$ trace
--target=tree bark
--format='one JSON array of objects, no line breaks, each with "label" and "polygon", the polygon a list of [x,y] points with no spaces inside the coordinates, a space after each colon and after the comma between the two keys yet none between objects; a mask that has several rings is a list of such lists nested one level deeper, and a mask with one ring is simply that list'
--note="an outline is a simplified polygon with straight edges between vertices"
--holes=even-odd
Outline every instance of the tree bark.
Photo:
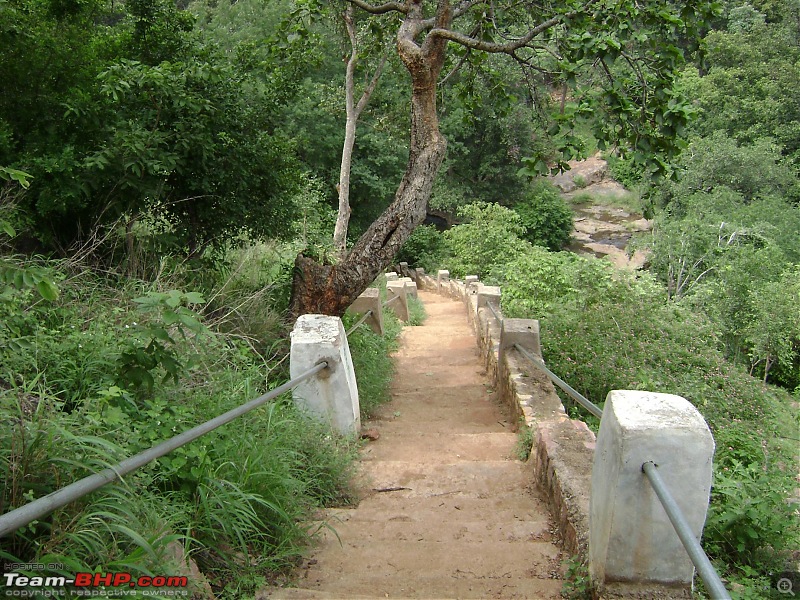
[{"label": "tree bark", "polygon": [[351,54],[347,61],[345,79],[345,92],[346,118],[345,133],[340,170],[339,183],[337,188],[339,199],[338,210],[333,239],[334,251],[340,260],[346,256],[347,233],[351,211],[349,199],[350,193],[350,178],[353,153],[356,135],[356,126],[361,113],[366,106],[376,86],[382,72],[387,56],[382,58],[371,80],[365,89],[357,104],[355,100],[355,71],[358,60],[358,44],[353,17],[353,4],[348,4],[342,16],[351,46]]},{"label": "tree bark", "polygon": [[[425,217],[433,182],[446,153],[446,141],[440,131],[436,103],[436,85],[444,60],[447,41],[437,36],[427,36],[420,45],[415,40],[423,30],[422,0],[412,0],[397,35],[397,51],[412,79],[411,112],[411,130],[407,168],[391,204],[372,224],[342,260],[337,265],[326,265],[302,254],[296,257],[289,314],[294,317],[309,313],[341,316],[354,299],[390,264],[399,249]],[[447,27],[452,19],[448,2],[440,2],[436,20],[440,27]]]}]

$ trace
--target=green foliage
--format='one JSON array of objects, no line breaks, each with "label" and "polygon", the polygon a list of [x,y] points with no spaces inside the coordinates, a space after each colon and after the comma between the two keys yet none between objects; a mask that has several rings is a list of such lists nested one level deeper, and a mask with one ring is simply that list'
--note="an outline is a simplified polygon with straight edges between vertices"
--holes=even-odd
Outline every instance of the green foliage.
[{"label": "green foliage", "polygon": [[140,325],[134,323],[131,339],[128,349],[122,352],[118,360],[121,380],[137,387],[144,387],[151,393],[154,385],[153,371],[160,367],[165,372],[164,381],[171,379],[176,383],[190,366],[181,362],[175,349],[176,340],[173,336],[180,334],[185,340],[188,332],[198,335],[208,333],[200,320],[200,316],[185,305],[201,304],[205,302],[202,296],[196,292],[183,293],[175,289],[168,292],[152,292],[145,296],[133,299],[142,315],[154,315]]},{"label": "green foliage", "polygon": [[764,22],[764,13],[747,3],[739,4],[728,13],[728,31],[712,31],[705,38],[704,72],[700,75],[696,69],[689,69],[683,75],[681,85],[694,100],[702,112],[694,128],[700,135],[709,136],[716,132],[723,132],[743,145],[749,145],[760,139],[772,139],[778,144],[780,152],[798,166],[800,119],[800,100],[791,92],[800,82],[798,39],[800,6],[790,1],[778,1],[773,4],[768,22]]},{"label": "green foliage", "polygon": [[671,210],[678,210],[682,201],[696,193],[712,193],[727,189],[739,193],[746,202],[772,195],[789,199],[800,198],[800,181],[795,173],[784,164],[778,147],[768,140],[761,139],[747,145],[741,145],[721,132],[715,132],[707,138],[695,139],[673,167],[680,175],[679,180],[664,182],[660,193],[661,204],[677,203],[678,207],[669,206]]},{"label": "green foliage", "polygon": [[514,451],[515,456],[521,461],[527,461],[529,457],[535,440],[532,428],[527,426],[523,421],[520,424]]},{"label": "green foliage", "polygon": [[[59,298],[43,304],[30,289],[13,293],[10,301],[0,303],[0,319],[23,343],[12,348],[0,343],[0,419],[10,426],[0,429],[0,509],[3,513],[171,437],[260,394],[288,378],[280,360],[257,354],[242,336],[222,332],[205,324],[196,308],[205,302],[221,311],[238,297],[231,290],[246,288],[251,275],[265,282],[270,273],[205,274],[212,287],[204,294],[176,291],[178,274],[162,273],[155,287],[81,267],[75,272],[45,264],[61,282]],[[250,586],[295,563],[310,535],[300,524],[319,506],[351,502],[351,470],[357,445],[301,418],[289,402],[279,401],[240,418],[232,436],[228,425],[126,476],[124,483],[98,492],[63,508],[2,540],[1,557],[14,562],[64,563],[71,570],[118,569],[139,573],[174,573],[166,545],[175,541],[191,552],[219,595],[251,592],[235,582],[250,581]],[[159,359],[149,372],[164,373],[136,393],[118,384],[120,361],[133,349],[143,350],[146,359]],[[248,319],[273,319],[267,297]],[[148,351],[148,345],[159,343],[164,354]],[[270,254],[262,251],[260,267],[267,267]],[[251,561],[238,560],[238,552],[248,553]]]},{"label": "green foliage", "polygon": [[562,589],[562,596],[570,600],[588,600],[594,597],[592,584],[589,572],[589,568],[587,562],[578,556],[574,556],[562,562],[566,565],[566,571],[564,575],[564,583]]},{"label": "green foliage", "polygon": [[430,272],[434,272],[442,263],[442,256],[445,249],[443,236],[434,225],[422,225],[417,227],[401,248],[396,258],[397,262],[406,262],[415,267],[421,267]]},{"label": "green foliage", "polygon": [[422,325],[427,317],[424,305],[419,299],[409,296],[408,300],[409,320],[408,324],[412,326],[418,326]]},{"label": "green foliage", "polygon": [[[751,362],[754,366],[764,362],[764,378],[765,382],[773,365],[792,366],[796,361],[800,352],[800,267],[795,265],[792,269],[785,271],[777,281],[766,283],[759,287],[755,287],[750,290],[753,312],[752,319],[745,328],[747,342],[752,354]],[[800,378],[795,377],[793,388],[800,384]]]},{"label": "green foliage", "polygon": [[787,473],[777,475],[760,464],[745,464],[734,458],[716,468],[709,513],[704,531],[705,546],[712,556],[726,559],[740,565],[764,570],[765,566],[781,570],[783,557],[775,550],[784,548],[795,539],[800,531],[794,509],[786,499],[793,490],[793,478]]},{"label": "green foliage", "polygon": [[545,247],[555,251],[561,250],[569,242],[573,228],[573,216],[572,212],[561,196],[557,189],[547,183],[543,182],[535,185],[533,189],[524,200],[513,207],[514,211],[520,215],[525,231],[522,237],[534,245]]},{"label": "green foliage", "polygon": [[528,249],[530,245],[520,238],[525,232],[520,216],[513,211],[496,204],[473,203],[464,207],[458,213],[469,222],[453,227],[444,233],[447,251],[452,257],[447,260],[452,276],[478,275],[483,281],[495,269],[505,264]]},{"label": "green foliage", "polygon": [[[402,326],[392,311],[384,311],[384,336],[379,336],[363,324],[348,337],[359,393],[359,400],[362,418],[367,418],[381,405],[390,400],[389,387],[394,375],[394,365],[389,355],[398,347],[398,339]],[[349,321],[356,321],[351,317],[345,317],[346,326],[352,325]]]}]

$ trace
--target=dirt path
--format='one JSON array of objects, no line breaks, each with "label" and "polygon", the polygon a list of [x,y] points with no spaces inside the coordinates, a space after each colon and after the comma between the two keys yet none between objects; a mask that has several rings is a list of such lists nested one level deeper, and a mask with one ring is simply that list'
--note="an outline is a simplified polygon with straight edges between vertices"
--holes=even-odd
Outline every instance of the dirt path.
[{"label": "dirt path", "polygon": [[514,598],[537,599],[560,598],[562,553],[554,543],[545,506],[531,485],[524,464],[514,458],[516,435],[482,369],[473,333],[467,322],[463,304],[428,292],[419,292],[429,316],[423,326],[404,328],[397,357],[392,399],[365,428],[377,428],[381,437],[363,448],[364,497],[357,508],[328,511],[337,535],[327,533],[299,576],[298,589],[264,590],[256,598]]}]

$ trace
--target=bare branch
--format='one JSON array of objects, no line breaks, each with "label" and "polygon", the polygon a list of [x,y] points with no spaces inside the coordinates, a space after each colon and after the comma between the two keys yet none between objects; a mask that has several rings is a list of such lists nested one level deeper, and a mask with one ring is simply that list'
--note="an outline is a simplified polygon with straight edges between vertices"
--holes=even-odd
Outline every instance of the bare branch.
[{"label": "bare branch", "polygon": [[407,4],[404,2],[389,2],[379,5],[374,5],[364,0],[346,0],[361,9],[372,14],[385,14],[391,12],[397,12],[407,14],[409,10]]},{"label": "bare branch", "polygon": [[454,42],[471,49],[492,53],[499,53],[512,54],[513,52],[529,45],[536,36],[560,23],[566,17],[563,15],[558,15],[545,21],[533,28],[524,36],[513,41],[503,44],[494,43],[476,39],[462,33],[441,28],[434,28],[429,33],[430,36],[436,36]]}]

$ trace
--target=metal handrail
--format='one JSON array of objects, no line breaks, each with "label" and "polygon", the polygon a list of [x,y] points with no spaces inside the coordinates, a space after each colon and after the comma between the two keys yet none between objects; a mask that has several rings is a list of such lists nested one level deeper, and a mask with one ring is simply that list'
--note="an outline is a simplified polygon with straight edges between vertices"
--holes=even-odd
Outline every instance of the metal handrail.
[{"label": "metal handrail", "polygon": [[374,313],[370,308],[349,330],[346,331],[346,336],[348,337],[362,324]]},{"label": "metal handrail", "polygon": [[387,306],[393,302],[401,298],[400,297],[399,295],[396,295],[382,303],[382,307],[386,307]]},{"label": "metal handrail", "polygon": [[514,347],[530,361],[546,373],[550,378],[556,384],[583,407],[596,417],[601,418],[603,413],[602,409],[579,393],[547,368],[544,364],[518,344],[514,344]]},{"label": "metal handrail", "polygon": [[713,600],[730,600],[730,596],[723,583],[692,531],[691,527],[685,518],[679,506],[667,488],[657,469],[657,465],[649,460],[642,465],[642,469],[657,495],[677,534],[684,546],[707,590]]},{"label": "metal handrail", "polygon": [[175,436],[151,448],[124,460],[118,464],[80,480],[0,516],[0,538],[33,521],[84,496],[166,454],[198,438],[271,400],[328,367],[328,362],[321,362],[293,379],[261,396],[191,429]]},{"label": "metal handrail", "polygon": [[[691,528],[681,510],[658,473],[655,465],[651,460],[642,464],[642,470],[649,480],[685,549],[711,596],[712,600],[730,600],[730,596],[720,578],[697,539],[693,535]],[[555,383],[592,414],[601,419],[603,410],[580,394],[549,370],[544,364],[518,344],[514,344],[515,348],[530,361],[546,373],[551,379]]]},{"label": "metal handrail", "polygon": [[492,303],[487,301],[486,304],[496,319],[496,320],[500,321],[504,320],[502,318],[495,309]]}]

